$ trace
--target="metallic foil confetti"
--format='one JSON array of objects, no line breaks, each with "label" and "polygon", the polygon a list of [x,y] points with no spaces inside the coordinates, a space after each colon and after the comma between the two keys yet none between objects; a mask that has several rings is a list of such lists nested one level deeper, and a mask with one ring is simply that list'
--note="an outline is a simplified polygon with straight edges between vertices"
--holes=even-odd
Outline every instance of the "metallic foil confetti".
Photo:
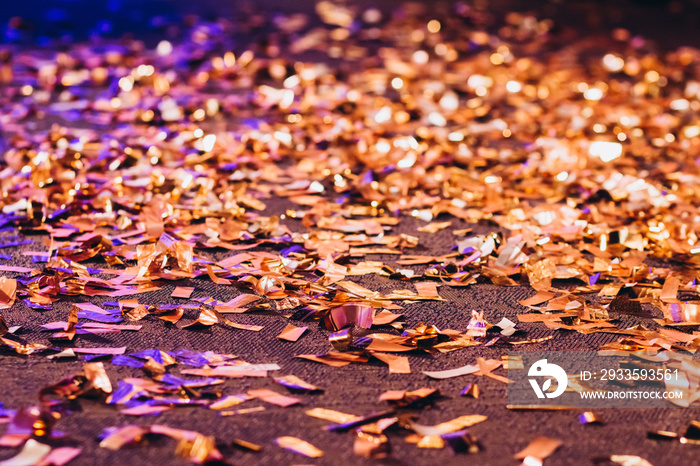
[{"label": "metallic foil confetti", "polygon": [[13,466],[32,465],[39,464],[42,460],[48,456],[52,449],[49,445],[43,444],[33,439],[27,440],[22,449],[16,456],[7,460],[0,461],[0,465],[5,466]]},{"label": "metallic foil confetti", "polygon": [[285,396],[271,390],[267,389],[257,389],[253,390],[249,390],[247,394],[252,397],[273,404],[284,407],[292,406],[292,405],[301,403],[301,400],[293,397]]},{"label": "metallic foil confetti", "polygon": [[316,386],[304,381],[296,376],[290,375],[286,375],[288,376],[273,377],[273,380],[279,384],[282,385],[291,391],[306,392],[323,392],[323,390]]},{"label": "metallic foil confetti", "polygon": [[232,446],[246,451],[258,452],[262,450],[262,446],[255,444],[251,442],[240,439],[233,439],[231,442]]},{"label": "metallic foil confetti", "polygon": [[307,331],[308,327],[297,327],[292,324],[288,324],[283,330],[277,337],[282,340],[290,341],[291,342],[295,342]]},{"label": "metallic foil confetti", "polygon": [[210,461],[220,460],[222,457],[221,453],[216,449],[214,437],[206,436],[199,434],[194,439],[184,438],[185,437],[179,439],[176,449],[176,454],[195,463],[200,464]]},{"label": "metallic foil confetti", "polygon": [[519,459],[524,459],[528,457],[532,457],[541,460],[551,455],[562,443],[560,440],[553,439],[545,437],[537,437],[524,449],[514,455],[514,458]]},{"label": "metallic foil confetti", "polygon": [[112,450],[117,450],[123,446],[131,443],[138,442],[142,439],[143,435],[147,433],[148,429],[137,426],[130,425],[115,429],[102,438],[99,446]]},{"label": "metallic foil confetti", "polygon": [[307,415],[336,423],[341,424],[354,421],[360,419],[360,417],[354,415],[343,413],[333,410],[322,408],[314,408],[305,412]]},{"label": "metallic foil confetti", "polygon": [[336,331],[344,328],[350,325],[355,325],[362,328],[370,328],[372,324],[375,315],[375,311],[372,307],[354,304],[349,304],[332,309],[324,320],[325,325],[330,329]]},{"label": "metallic foil confetti", "polygon": [[284,436],[276,438],[276,443],[281,447],[308,457],[317,458],[324,455],[323,451],[320,450],[311,444],[295,437]]},{"label": "metallic foil confetti", "polygon": [[411,371],[408,358],[405,356],[392,355],[387,353],[378,353],[376,352],[372,354],[376,358],[389,365],[389,373],[404,374],[410,374]]},{"label": "metallic foil confetti", "polygon": [[676,441],[679,439],[679,435],[677,433],[668,431],[648,431],[647,434],[647,438],[655,440],[672,440]]},{"label": "metallic foil confetti", "polygon": [[466,396],[478,399],[480,394],[480,390],[478,385],[474,383],[469,383],[460,393],[461,396]]},{"label": "metallic foil confetti", "polygon": [[357,431],[353,447],[354,454],[368,458],[379,459],[385,458],[390,454],[391,450],[388,438],[384,435],[380,434],[372,434],[360,431]]}]

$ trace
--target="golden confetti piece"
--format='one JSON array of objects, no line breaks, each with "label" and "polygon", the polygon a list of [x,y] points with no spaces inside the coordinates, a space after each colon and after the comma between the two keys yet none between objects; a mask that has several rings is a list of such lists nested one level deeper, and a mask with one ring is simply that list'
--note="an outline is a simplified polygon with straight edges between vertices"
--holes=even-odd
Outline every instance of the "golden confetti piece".
[{"label": "golden confetti piece", "polygon": [[210,405],[209,404],[209,408],[215,410],[221,410],[229,408],[237,405],[249,400],[253,399],[253,397],[246,394],[238,394],[236,395],[231,395],[221,398]]},{"label": "golden confetti piece", "polygon": [[372,291],[356,283],[349,281],[343,280],[336,283],[337,286],[354,295],[359,298],[365,298],[369,299],[381,297],[379,293]]},{"label": "golden confetti piece", "polygon": [[524,306],[533,306],[547,301],[551,299],[555,296],[555,293],[550,292],[546,291],[538,291],[538,293],[531,297],[524,300],[519,301],[520,304]]},{"label": "golden confetti piece", "polygon": [[309,327],[297,327],[292,324],[288,324],[283,330],[277,337],[279,339],[288,341],[292,342],[296,342],[306,331]]},{"label": "golden confetti piece", "polygon": [[647,438],[655,440],[671,440],[676,441],[679,439],[679,435],[675,432],[665,431],[648,431],[647,434]]},{"label": "golden confetti piece", "polygon": [[314,392],[322,392],[323,390],[318,387],[307,382],[293,375],[286,375],[288,376],[273,377],[273,380],[279,384],[284,386],[291,391]]},{"label": "golden confetti piece", "polygon": [[417,444],[418,448],[440,449],[444,447],[444,442],[440,435],[427,435],[420,439],[420,440]]},{"label": "golden confetti piece", "polygon": [[446,228],[448,228],[453,224],[450,220],[445,222],[433,222],[426,225],[418,228],[418,231],[430,233],[435,233]]},{"label": "golden confetti piece", "polygon": [[371,352],[404,352],[416,350],[416,346],[409,346],[377,338],[375,338],[366,349]]},{"label": "golden confetti piece", "polygon": [[276,439],[276,443],[283,448],[311,458],[317,458],[324,455],[323,451],[320,450],[311,444],[298,438],[286,436],[284,437],[279,437]]},{"label": "golden confetti piece", "polygon": [[197,434],[194,439],[184,438],[180,438],[176,447],[175,453],[179,456],[195,463],[204,463],[210,461],[216,461],[224,458],[216,448],[216,439],[212,436],[206,436],[201,434]]},{"label": "golden confetti piece", "polygon": [[258,452],[262,450],[262,446],[240,439],[232,439],[231,443],[233,447],[242,449],[248,451]]},{"label": "golden confetti piece", "polygon": [[378,326],[383,325],[388,325],[403,317],[403,315],[399,314],[395,314],[388,310],[384,310],[375,315],[373,320],[372,325]]},{"label": "golden confetti piece", "polygon": [[622,288],[624,284],[610,284],[602,288],[599,295],[604,302],[611,301],[616,297]]},{"label": "golden confetti piece", "polygon": [[212,281],[218,285],[229,285],[232,283],[230,280],[222,278],[216,275],[211,265],[207,265],[207,269],[206,270],[207,274]]},{"label": "golden confetti piece", "polygon": [[233,310],[243,309],[241,312],[245,312],[244,306],[259,301],[261,298],[257,296],[249,294],[242,294],[231,300],[225,303],[220,304],[216,306],[217,311],[222,313],[233,312],[239,313]]},{"label": "golden confetti piece", "polygon": [[181,319],[184,314],[184,308],[177,308],[173,310],[157,311],[158,318],[163,320],[173,325],[177,323]]},{"label": "golden confetti piece", "polygon": [[385,435],[369,433],[361,431],[357,431],[353,447],[354,454],[368,458],[379,459],[387,457],[391,451],[390,445],[388,439]]},{"label": "golden confetti piece", "polygon": [[95,389],[103,391],[105,393],[112,393],[112,385],[102,362],[96,362],[94,363],[88,363],[84,364],[83,369],[86,377]]},{"label": "golden confetti piece", "polygon": [[552,454],[562,443],[560,440],[553,439],[545,437],[537,437],[524,449],[514,455],[514,459],[523,459],[527,457],[533,457],[541,460],[546,458]]},{"label": "golden confetti piece", "polygon": [[338,424],[343,424],[355,421],[362,417],[329,409],[321,408],[314,408],[305,412],[307,415],[332,422]]},{"label": "golden confetti piece", "polygon": [[488,417],[481,415],[465,415],[439,424],[434,426],[423,426],[412,422],[411,427],[416,433],[423,436],[440,435],[458,431],[465,428],[485,421]]},{"label": "golden confetti piece", "polygon": [[16,298],[17,280],[4,277],[0,277],[0,309],[9,309],[14,303]]},{"label": "golden confetti piece", "polygon": [[334,367],[343,367],[348,365],[352,362],[348,360],[342,360],[336,359],[327,355],[297,355],[296,357],[319,363],[325,364]]},{"label": "golden confetti piece", "polygon": [[123,446],[135,442],[139,442],[148,431],[148,429],[139,426],[129,425],[119,428],[112,432],[99,443],[100,447],[106,448],[112,450],[118,450]]},{"label": "golden confetti piece", "polygon": [[466,396],[471,397],[477,399],[479,398],[480,392],[478,385],[474,383],[469,383],[460,393],[461,396]]},{"label": "golden confetti piece", "polygon": [[292,397],[283,395],[268,389],[256,389],[254,390],[249,390],[247,393],[248,396],[259,399],[268,403],[274,404],[282,407],[286,407],[301,403],[300,399]]},{"label": "golden confetti piece", "polygon": [[263,329],[264,327],[263,326],[255,325],[243,324],[229,321],[228,319],[220,319],[220,321],[224,322],[229,327],[238,329],[242,330],[253,331],[257,332]]},{"label": "golden confetti piece", "polygon": [[537,343],[550,340],[554,338],[554,336],[552,335],[548,335],[550,336],[535,339],[525,340],[512,341],[508,341],[509,344],[516,345],[528,344]]},{"label": "golden confetti piece", "polygon": [[375,352],[371,354],[376,358],[387,364],[388,364],[390,373],[403,374],[410,374],[411,371],[408,358],[404,356],[391,355],[391,354]]},{"label": "golden confetti piece", "polygon": [[663,287],[661,291],[660,298],[663,301],[676,301],[680,282],[679,278],[671,276],[668,276],[665,281]]},{"label": "golden confetti piece", "polygon": [[172,292],[171,297],[180,298],[190,298],[194,290],[194,287],[178,287],[180,286],[176,287],[174,291]]},{"label": "golden confetti piece", "polygon": [[551,288],[552,280],[556,273],[556,264],[552,258],[546,258],[535,262],[528,270],[528,275],[531,287],[539,292],[542,291],[546,292]]},{"label": "golden confetti piece", "polygon": [[259,412],[267,410],[266,409],[266,408],[262,406],[257,406],[259,407],[248,408],[231,411],[221,411],[220,414],[222,416],[231,416],[243,414],[247,414]]},{"label": "golden confetti piece", "polygon": [[196,321],[181,327],[183,329],[191,329],[189,330],[199,329],[203,327],[210,327],[218,323],[219,319],[216,313],[213,309],[205,308],[203,307],[200,311],[199,315]]},{"label": "golden confetti piece", "polygon": [[418,293],[422,298],[440,300],[444,300],[439,295],[437,289],[437,285],[433,282],[415,282],[414,285]]},{"label": "golden confetti piece", "polygon": [[439,389],[424,388],[419,389],[407,392],[402,390],[390,390],[380,395],[379,400],[386,401],[393,405],[403,407],[417,407],[433,403],[440,395]]},{"label": "golden confetti piece", "polygon": [[329,341],[335,350],[340,351],[344,351],[348,350],[352,341],[352,336],[350,327],[336,332],[329,334]]},{"label": "golden confetti piece", "polygon": [[379,400],[384,401],[394,401],[403,399],[406,395],[406,390],[390,390],[385,392],[380,395]]}]

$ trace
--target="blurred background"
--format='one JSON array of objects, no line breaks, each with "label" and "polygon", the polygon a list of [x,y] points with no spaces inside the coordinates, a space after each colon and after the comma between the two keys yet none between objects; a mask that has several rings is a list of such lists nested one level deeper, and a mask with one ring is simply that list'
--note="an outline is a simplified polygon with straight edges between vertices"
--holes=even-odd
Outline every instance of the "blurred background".
[{"label": "blurred background", "polygon": [[[256,13],[269,11],[313,13],[315,0],[105,0],[3,0],[0,9],[0,42],[7,44],[44,45],[68,44],[76,40],[122,37],[125,33],[149,43],[170,36],[177,36],[180,26],[187,23],[188,16],[193,15],[212,21],[257,21]],[[700,42],[700,36],[697,32],[700,25],[700,0],[472,0],[464,2],[478,9],[487,9],[493,13],[512,11],[531,12],[540,17],[552,17],[559,25],[586,31],[601,32],[619,27],[627,28],[632,32],[655,40],[660,48],[674,48],[680,45],[694,45]],[[448,11],[455,2],[451,1],[349,0],[339,1],[344,4],[354,6],[359,10],[371,7],[389,11],[420,5],[428,12]],[[264,21],[258,26],[265,27]]]}]

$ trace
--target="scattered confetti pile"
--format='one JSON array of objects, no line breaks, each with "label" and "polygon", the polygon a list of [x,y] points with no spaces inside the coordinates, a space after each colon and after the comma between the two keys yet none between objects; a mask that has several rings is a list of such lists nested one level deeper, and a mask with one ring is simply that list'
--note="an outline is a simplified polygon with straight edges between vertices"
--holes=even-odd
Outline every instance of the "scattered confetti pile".
[{"label": "scattered confetti pile", "polygon": [[[688,46],[660,53],[653,43],[622,29],[584,36],[541,15],[487,10],[485,5],[460,2],[436,9],[410,2],[391,11],[319,1],[313,14],[280,14],[247,5],[235,19],[186,18],[153,44],[130,38],[37,46],[0,45],[0,208],[0,361],[3,377],[0,410],[0,466],[135,463],[368,464],[378,460],[415,464],[474,464],[690,464],[698,456],[700,385],[700,190],[700,50]],[[658,410],[508,409],[508,371],[520,370],[508,350],[592,350],[628,365],[679,369],[683,399]]]}]

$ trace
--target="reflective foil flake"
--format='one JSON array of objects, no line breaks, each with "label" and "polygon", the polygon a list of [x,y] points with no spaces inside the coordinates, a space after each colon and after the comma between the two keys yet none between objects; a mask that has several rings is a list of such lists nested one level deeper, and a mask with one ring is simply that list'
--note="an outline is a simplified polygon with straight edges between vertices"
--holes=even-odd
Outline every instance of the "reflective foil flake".
[{"label": "reflective foil flake", "polygon": [[273,380],[293,392],[297,391],[302,392],[323,392],[323,390],[316,386],[304,381],[298,377],[291,375],[286,376],[278,377],[273,377]]},{"label": "reflective foil flake", "polygon": [[391,450],[388,438],[384,435],[367,433],[361,431],[357,431],[353,447],[354,454],[365,457],[375,459],[380,459],[385,458],[390,454]]},{"label": "reflective foil flake", "polygon": [[218,461],[224,458],[216,447],[214,438],[192,431],[177,429],[155,424],[148,427],[129,425],[122,427],[107,428],[101,438],[100,447],[117,450],[127,445],[140,442],[146,435],[160,435],[169,437],[177,441],[175,453],[191,462],[200,464],[211,461]]}]

